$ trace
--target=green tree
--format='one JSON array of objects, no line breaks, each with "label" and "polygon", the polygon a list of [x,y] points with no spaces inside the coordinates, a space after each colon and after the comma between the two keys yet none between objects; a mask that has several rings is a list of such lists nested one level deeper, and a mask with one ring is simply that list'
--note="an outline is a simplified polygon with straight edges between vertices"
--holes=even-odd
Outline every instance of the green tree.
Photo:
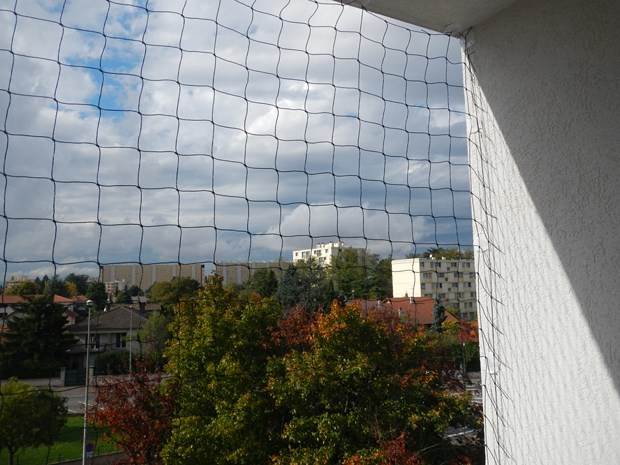
[{"label": "green tree", "polygon": [[391,257],[378,260],[371,271],[369,298],[374,299],[380,299],[382,300],[391,297],[393,292],[392,285],[392,280]]},{"label": "green tree", "polygon": [[101,311],[105,308],[107,301],[107,296],[105,286],[102,282],[90,282],[87,289],[86,295],[88,299],[92,300],[95,306],[96,310]]},{"label": "green tree", "polygon": [[333,289],[328,275],[326,269],[313,260],[292,265],[283,272],[278,286],[277,297],[283,307],[288,309],[298,305],[310,311],[314,311],[324,308],[328,308],[331,301],[335,297]]},{"label": "green tree", "polygon": [[68,349],[75,343],[75,339],[67,330],[66,326],[67,322],[63,307],[53,303],[50,297],[38,297],[21,307],[18,315],[8,321],[8,327],[1,346],[1,355],[4,367],[3,372],[23,376],[48,376],[65,364]]},{"label": "green tree", "polygon": [[195,297],[201,285],[196,280],[186,277],[174,277],[171,281],[165,282],[157,282],[152,285],[147,292],[147,295],[151,301],[159,303],[163,305],[171,306],[185,300],[190,300]]},{"label": "green tree", "polygon": [[77,294],[82,295],[86,295],[88,290],[89,282],[89,276],[84,274],[80,274],[70,273],[65,277],[65,283],[74,283],[77,290]]},{"label": "green tree", "polygon": [[164,354],[167,342],[170,338],[170,332],[168,328],[170,322],[170,318],[159,312],[152,312],[138,334],[138,340],[143,348],[145,359],[153,366],[159,368],[163,368],[165,359]]},{"label": "green tree", "polygon": [[274,271],[271,269],[259,269],[254,272],[246,285],[246,289],[252,292],[256,292],[264,297],[271,297],[277,292],[278,286],[278,281]]},{"label": "green tree", "polygon": [[14,295],[25,296],[34,295],[39,293],[39,288],[35,282],[31,281],[23,281],[25,282],[20,282],[12,284],[11,286],[6,289],[6,295]]},{"label": "green tree", "polygon": [[[466,394],[452,391],[448,388],[448,374],[453,364],[451,352],[444,349],[438,333],[418,334],[404,323],[381,315],[366,319],[356,307],[334,307],[326,314],[320,313],[310,327],[309,345],[287,351],[283,357],[270,359],[268,386],[278,408],[286,411],[282,433],[284,444],[272,462],[279,465],[307,464],[334,465],[345,463],[401,464],[408,463],[422,464],[449,463],[465,451],[445,438],[447,427],[479,426],[479,417]],[[383,457],[385,444],[391,441],[400,442],[400,461],[363,461],[364,457]],[[295,327],[295,333],[304,333]]]},{"label": "green tree", "polygon": [[167,349],[169,381],[175,390],[176,411],[171,434],[162,455],[168,465],[204,463],[219,465],[364,465],[457,463],[455,459],[465,452],[472,458],[483,449],[454,445],[445,437],[449,427],[480,427],[480,415],[471,405],[468,395],[450,388],[454,382],[454,341],[436,332],[421,332],[397,318],[382,312],[365,316],[358,308],[334,305],[326,312],[298,309],[287,312],[285,318],[275,299],[254,294],[244,297],[233,290],[222,288],[220,277],[211,277],[193,306],[176,309],[172,323],[176,337],[171,339]]},{"label": "green tree", "polygon": [[67,411],[63,400],[50,391],[36,390],[28,385],[21,383],[14,379],[0,385],[0,450],[7,449],[9,458],[9,465],[13,465],[17,452],[21,449],[28,447],[35,447],[43,445],[52,445],[65,423]]},{"label": "green tree", "polygon": [[435,248],[430,248],[426,251],[422,253],[414,253],[408,254],[407,258],[429,258],[431,255],[435,258],[444,258],[449,260],[468,259],[474,259],[473,251],[469,250],[465,250],[458,248],[451,248],[433,247]]},{"label": "green tree", "polygon": [[56,276],[46,281],[43,292],[44,294],[49,296],[58,295],[68,297],[69,293],[64,281]]},{"label": "green tree", "polygon": [[330,276],[333,281],[337,294],[349,299],[357,298],[370,299],[384,299],[390,297],[392,293],[391,262],[391,258],[380,259],[377,255],[366,251],[349,248],[344,248],[333,258],[330,268]]},{"label": "green tree", "polygon": [[241,299],[238,295],[222,287],[220,276],[209,277],[207,286],[200,294],[194,306],[175,310],[173,325],[176,338],[171,339],[167,352],[168,362],[166,371],[172,375],[171,381],[176,387],[177,415],[173,422],[172,435],[163,452],[166,464],[254,465],[267,464],[279,441],[279,414],[274,412],[266,387],[266,373],[272,329],[276,326],[281,310],[274,300],[253,296],[248,300]]},{"label": "green tree", "polygon": [[131,297],[142,296],[144,295],[144,293],[140,287],[136,285],[133,285],[127,289],[127,291]]},{"label": "green tree", "polygon": [[376,256],[350,248],[343,248],[332,259],[330,270],[331,279],[333,280],[336,292],[348,299],[359,298],[368,298],[370,287],[370,283],[369,276],[376,263]]},{"label": "green tree", "polygon": [[116,303],[125,304],[131,304],[132,302],[131,296],[127,290],[128,289],[123,289],[116,294],[115,301]]}]

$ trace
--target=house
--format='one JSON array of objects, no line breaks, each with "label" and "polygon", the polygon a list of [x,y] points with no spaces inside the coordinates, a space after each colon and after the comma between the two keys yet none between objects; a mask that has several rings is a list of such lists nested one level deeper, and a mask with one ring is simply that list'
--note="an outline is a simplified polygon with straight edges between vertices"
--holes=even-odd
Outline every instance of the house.
[{"label": "house", "polygon": [[[9,319],[19,314],[20,307],[28,303],[37,298],[42,297],[41,295],[19,296],[21,295],[0,295],[0,333],[6,331]],[[77,306],[75,299],[65,297],[58,295],[53,295],[53,303],[62,306],[64,310],[64,314],[67,318],[67,325],[72,325],[76,323],[78,315],[76,311]]]},{"label": "house", "polygon": [[6,295],[2,294],[0,297],[0,334],[6,331],[8,321],[11,317],[14,314],[18,311],[20,306],[28,302],[26,298],[16,295]]},{"label": "house", "polygon": [[[138,331],[143,327],[147,319],[144,315],[128,306],[118,305],[107,311],[97,313],[90,318],[90,352],[93,364],[98,354],[110,351],[131,351],[139,354],[141,349],[137,336]],[[84,319],[68,329],[80,341],[71,349],[72,367],[83,367],[86,350],[88,327],[88,319]]]},{"label": "house", "polygon": [[[366,314],[377,312],[392,312],[396,316],[417,326],[430,327],[434,322],[433,312],[436,302],[433,298],[422,297],[420,298],[393,298],[385,301],[356,299],[349,301],[348,303],[356,305]],[[445,314],[447,322],[459,323],[459,319],[447,311]]]}]

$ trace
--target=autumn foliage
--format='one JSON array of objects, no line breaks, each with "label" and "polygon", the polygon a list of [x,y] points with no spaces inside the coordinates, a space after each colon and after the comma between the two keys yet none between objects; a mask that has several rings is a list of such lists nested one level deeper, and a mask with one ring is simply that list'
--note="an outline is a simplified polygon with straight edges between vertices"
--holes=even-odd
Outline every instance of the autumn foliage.
[{"label": "autumn foliage", "polygon": [[175,316],[176,336],[168,349],[168,370],[176,386],[177,410],[163,455],[167,464],[261,465],[428,465],[436,463],[463,464],[462,457],[476,457],[479,444],[454,445],[445,435],[449,427],[480,428],[480,418],[455,376],[454,346],[459,344],[458,333],[425,331],[386,313],[366,314],[356,307],[335,304],[326,312],[311,312],[298,308],[284,314],[275,300],[255,295],[240,297],[213,279],[202,293],[195,308]]},{"label": "autumn foliage", "polygon": [[98,426],[103,428],[127,456],[126,460],[120,463],[128,465],[157,465],[162,463],[160,452],[169,437],[174,410],[174,396],[170,385],[164,386],[161,375],[149,373],[143,366],[125,378],[112,380],[99,386],[95,407],[91,412],[91,420]]},{"label": "autumn foliage", "polygon": [[[357,306],[334,304],[325,312],[310,312],[299,307],[284,313],[275,298],[264,298],[255,293],[242,295],[224,287],[217,278],[212,278],[193,306],[177,307],[171,326],[174,336],[166,349],[168,379],[142,371],[100,389],[93,417],[98,426],[106,427],[128,456],[127,464],[285,465],[469,465],[481,463],[481,448],[475,432],[480,430],[480,415],[465,394],[456,375],[455,348],[460,348],[459,327],[438,332],[425,330],[386,312],[362,312]],[[446,434],[452,428],[467,427],[473,433],[465,444],[453,443]]]}]

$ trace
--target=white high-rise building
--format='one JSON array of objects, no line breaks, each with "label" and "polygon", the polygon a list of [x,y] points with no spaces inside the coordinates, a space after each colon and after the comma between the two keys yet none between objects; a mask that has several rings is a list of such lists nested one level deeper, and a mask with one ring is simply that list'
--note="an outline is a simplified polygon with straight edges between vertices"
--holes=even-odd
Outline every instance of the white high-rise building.
[{"label": "white high-rise building", "polygon": [[[294,250],[292,253],[293,264],[300,261],[305,261],[313,257],[320,265],[327,266],[331,265],[332,259],[341,249],[348,248],[343,242],[335,242],[331,243],[318,244],[316,247],[309,249]],[[354,250],[362,250],[364,249],[350,248]]]},{"label": "white high-rise building", "polygon": [[394,298],[409,297],[429,297],[440,300],[444,306],[453,308],[459,311],[462,318],[469,320],[476,318],[477,302],[476,289],[476,278],[473,259],[453,259],[431,257],[392,260],[392,282]]}]

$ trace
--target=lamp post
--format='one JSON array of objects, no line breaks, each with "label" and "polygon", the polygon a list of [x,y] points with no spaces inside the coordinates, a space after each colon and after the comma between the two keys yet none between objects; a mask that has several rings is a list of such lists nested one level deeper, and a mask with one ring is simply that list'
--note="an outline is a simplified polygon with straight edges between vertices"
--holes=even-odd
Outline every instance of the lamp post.
[{"label": "lamp post", "polygon": [[83,424],[82,465],[86,465],[87,430],[87,421],[89,397],[90,375],[89,359],[90,347],[90,331],[91,309],[94,304],[92,300],[87,300],[86,305],[88,310],[87,323],[86,351],[85,364],[85,383],[84,406]]},{"label": "lamp post", "polygon": [[132,343],[133,321],[133,309],[130,309],[130,326],[128,342],[129,346],[129,372],[131,375],[132,371],[132,355],[133,357],[132,348]]}]

